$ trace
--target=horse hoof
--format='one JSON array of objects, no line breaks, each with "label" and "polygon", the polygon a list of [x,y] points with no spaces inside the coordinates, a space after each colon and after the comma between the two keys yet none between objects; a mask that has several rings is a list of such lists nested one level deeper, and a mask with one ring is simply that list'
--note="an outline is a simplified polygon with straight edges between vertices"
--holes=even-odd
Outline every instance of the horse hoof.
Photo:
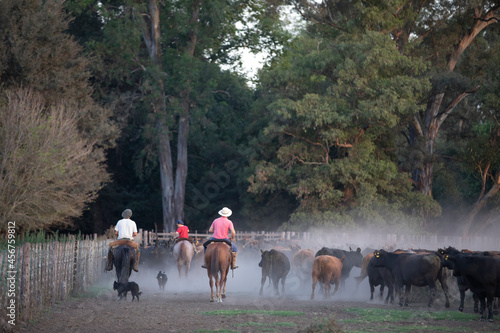
[{"label": "horse hoof", "polygon": [[210,299],[210,302],[215,302],[215,299]]},{"label": "horse hoof", "polygon": [[225,299],[227,297],[225,296],[227,295],[223,294],[221,295],[222,299]]}]

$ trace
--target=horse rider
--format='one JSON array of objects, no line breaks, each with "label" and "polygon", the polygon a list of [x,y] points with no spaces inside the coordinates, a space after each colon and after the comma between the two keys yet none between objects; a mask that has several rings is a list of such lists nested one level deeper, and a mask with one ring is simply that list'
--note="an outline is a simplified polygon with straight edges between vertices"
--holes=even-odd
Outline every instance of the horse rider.
[{"label": "horse rider", "polygon": [[[213,236],[203,244],[205,252],[206,251],[208,244],[213,240],[221,239],[226,241],[231,244],[232,259],[231,268],[233,270],[237,268],[235,262],[237,255],[238,250],[234,242],[236,232],[232,221],[227,218],[232,215],[232,211],[229,208],[225,207],[217,213],[221,216],[214,220],[209,228],[209,232],[214,234]],[[228,234],[230,230],[232,234],[231,240],[229,240]],[[207,268],[205,262],[202,266],[202,268]]]},{"label": "horse rider", "polygon": [[171,233],[174,235],[174,239],[176,240],[174,244],[182,240],[186,240],[190,242],[193,246],[194,252],[198,254],[198,252],[195,245],[194,245],[193,241],[189,236],[189,228],[185,225],[184,224],[182,220],[178,220],[176,223],[177,227],[177,229],[175,233]]},{"label": "horse rider", "polygon": [[114,257],[113,252],[116,247],[120,245],[128,245],[134,248],[136,253],[136,257],[135,264],[133,268],[134,271],[138,272],[138,266],[140,257],[139,244],[132,240],[137,234],[137,226],[135,222],[131,220],[132,212],[130,209],[125,209],[122,213],[123,219],[118,221],[115,227],[115,234],[118,236],[117,240],[110,243],[110,247],[108,253],[108,259],[107,264],[105,270],[110,272],[113,268],[113,259]]}]

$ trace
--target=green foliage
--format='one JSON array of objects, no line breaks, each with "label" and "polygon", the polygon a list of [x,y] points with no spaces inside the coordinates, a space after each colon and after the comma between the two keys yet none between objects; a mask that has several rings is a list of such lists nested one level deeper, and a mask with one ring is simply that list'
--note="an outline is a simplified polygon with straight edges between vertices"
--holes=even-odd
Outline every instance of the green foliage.
[{"label": "green foliage", "polygon": [[264,109],[271,114],[270,124],[262,131],[263,140],[274,140],[276,144],[273,157],[253,163],[254,173],[249,178],[251,194],[270,195],[283,191],[295,197],[299,203],[289,222],[283,227],[305,229],[311,226],[339,226],[346,228],[365,225],[382,226],[392,225],[407,215],[410,221],[427,213],[437,214],[438,209],[429,207],[433,203],[417,204],[420,197],[411,194],[412,190],[407,175],[399,172],[393,159],[395,147],[386,143],[403,119],[419,110],[416,102],[429,88],[428,80],[417,78],[426,67],[425,63],[401,55],[396,49],[389,47],[391,40],[382,34],[368,33],[362,36],[342,35],[325,47],[310,40],[300,36],[287,53],[287,57],[262,74],[263,85],[260,89],[270,91],[273,97]]}]

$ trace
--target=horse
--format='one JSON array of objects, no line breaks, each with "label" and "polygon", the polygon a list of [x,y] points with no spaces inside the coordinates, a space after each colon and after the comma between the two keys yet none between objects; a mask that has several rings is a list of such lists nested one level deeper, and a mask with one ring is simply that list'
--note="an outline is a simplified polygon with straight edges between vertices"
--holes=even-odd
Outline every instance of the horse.
[{"label": "horse", "polygon": [[136,254],[134,248],[128,245],[121,245],[116,247],[114,251],[114,258],[113,262],[115,267],[118,283],[127,283],[130,276],[135,263],[136,258]]},{"label": "horse", "polygon": [[[227,276],[232,259],[230,247],[226,242],[213,242],[208,245],[205,255],[205,261],[207,268],[207,272],[209,279],[209,283],[211,290],[211,302],[217,301],[218,303],[222,303],[222,299],[225,298]],[[215,298],[213,288],[214,282],[215,278],[216,293]]]},{"label": "horse", "polygon": [[177,264],[180,279],[182,276],[182,267],[185,266],[185,276],[188,277],[188,273],[190,268],[191,262],[194,255],[194,248],[192,243],[188,240],[181,240],[174,245],[173,252],[174,258]]}]

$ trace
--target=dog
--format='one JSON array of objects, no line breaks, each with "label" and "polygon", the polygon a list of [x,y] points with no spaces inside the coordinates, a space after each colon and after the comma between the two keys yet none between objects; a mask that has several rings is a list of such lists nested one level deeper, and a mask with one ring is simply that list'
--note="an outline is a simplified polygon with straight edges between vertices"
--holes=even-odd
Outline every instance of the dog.
[{"label": "dog", "polygon": [[166,274],[163,272],[159,271],[159,272],[156,278],[158,281],[158,285],[160,289],[160,290],[164,290],[168,279]]},{"label": "dog", "polygon": [[139,302],[139,295],[143,294],[139,290],[139,286],[136,282],[120,283],[114,281],[113,288],[113,290],[117,290],[118,294],[118,300],[123,298],[124,296],[125,300],[128,292],[129,290],[133,296],[132,300],[133,302],[136,297],[138,302]]}]

